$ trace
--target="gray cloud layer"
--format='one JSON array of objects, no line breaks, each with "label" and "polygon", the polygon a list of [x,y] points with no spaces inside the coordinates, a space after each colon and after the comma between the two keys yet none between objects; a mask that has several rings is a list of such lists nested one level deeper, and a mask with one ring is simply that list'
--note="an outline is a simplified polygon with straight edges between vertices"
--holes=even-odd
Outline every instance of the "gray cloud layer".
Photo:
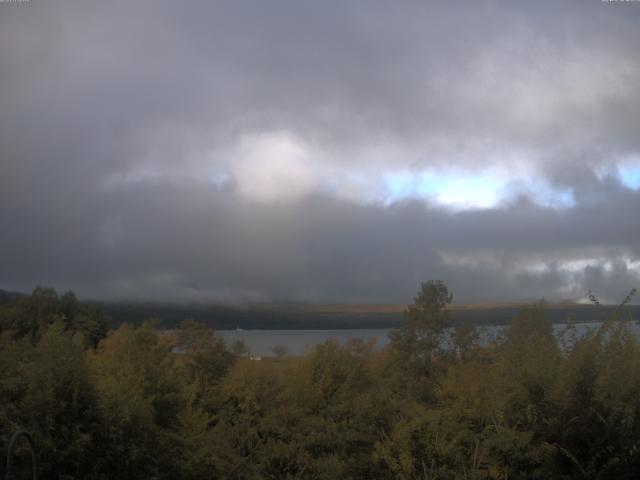
[{"label": "gray cloud layer", "polygon": [[[0,288],[28,289],[38,282],[76,290],[84,296],[194,300],[409,301],[421,279],[443,278],[461,301],[583,297],[589,288],[615,300],[640,283],[639,191],[622,185],[614,169],[640,162],[640,59],[640,4],[617,2],[408,2],[401,6],[387,2],[32,2],[0,4],[0,272]],[[454,211],[411,197],[391,204],[376,201],[381,172],[455,169],[470,177],[490,167],[532,176],[573,193],[575,207],[562,209],[544,208],[519,191],[491,209]]]}]

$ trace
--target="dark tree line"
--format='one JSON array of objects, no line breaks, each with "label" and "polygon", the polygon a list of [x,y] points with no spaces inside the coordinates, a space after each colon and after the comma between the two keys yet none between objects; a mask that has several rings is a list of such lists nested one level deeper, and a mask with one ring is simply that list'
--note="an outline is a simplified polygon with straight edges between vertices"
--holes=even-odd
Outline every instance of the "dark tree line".
[{"label": "dark tree line", "polygon": [[354,341],[342,346],[330,340],[303,357],[278,356],[277,361],[252,362],[202,324],[186,321],[178,331],[160,331],[149,322],[137,327],[126,324],[108,332],[102,314],[79,305],[72,293],[59,296],[51,289],[37,288],[30,297],[12,299],[0,304],[0,448],[5,449],[10,433],[22,427],[32,432],[39,450],[42,478],[65,479],[562,479],[637,478],[640,473],[640,348],[622,309],[589,334],[580,336],[570,323],[560,340],[555,336],[540,304],[521,311],[502,337],[483,345],[475,328],[461,323],[452,332],[445,307],[452,298],[443,282],[425,282],[406,312],[404,325],[393,333],[389,347],[377,353],[370,342]]}]

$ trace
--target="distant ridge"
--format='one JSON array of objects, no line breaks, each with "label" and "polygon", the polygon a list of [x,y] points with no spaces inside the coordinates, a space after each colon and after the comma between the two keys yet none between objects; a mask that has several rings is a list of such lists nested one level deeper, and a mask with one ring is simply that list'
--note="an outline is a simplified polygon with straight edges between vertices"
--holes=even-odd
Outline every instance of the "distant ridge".
[{"label": "distant ridge", "polygon": [[21,298],[28,296],[29,295],[19,292],[0,289],[0,304],[9,303],[18,299]]},{"label": "distant ridge", "polygon": [[[111,328],[124,323],[138,324],[150,319],[162,328],[174,328],[185,320],[193,320],[204,323],[217,330],[254,329],[268,330],[289,329],[293,330],[324,329],[358,329],[395,328],[403,322],[406,304],[322,304],[292,303],[252,304],[243,306],[187,303],[183,304],[142,301],[116,302],[83,300],[82,303],[91,305],[103,311],[109,317]],[[466,322],[475,325],[505,325],[510,323],[522,310],[536,302],[493,302],[470,304],[454,304],[447,308],[454,323]],[[614,305],[597,306],[568,301],[554,303],[545,303],[545,315],[552,323],[564,323],[570,318],[577,322],[602,321],[618,307]],[[23,293],[0,289],[0,304],[6,304],[28,296]],[[640,306],[628,306],[634,320],[640,318]]]},{"label": "distant ridge", "polygon": [[[205,323],[216,329],[223,330],[240,328],[269,330],[284,329],[348,329],[371,328],[395,328],[403,322],[406,305],[355,305],[343,304],[321,305],[299,304],[258,304],[243,306],[158,304],[148,303],[118,303],[94,302],[95,305],[103,310],[117,323],[137,323],[149,318],[155,318],[162,326],[171,327],[175,326],[185,319],[191,319]],[[501,303],[462,305],[455,305],[448,307],[453,323],[466,322],[476,325],[507,325],[525,308],[531,306],[534,302],[530,303]],[[589,304],[563,303],[545,303],[545,315],[552,323],[564,323],[570,318],[577,322],[601,321],[616,310],[616,305],[604,305],[599,307]],[[640,316],[640,306],[628,306],[633,318],[637,320]]]}]

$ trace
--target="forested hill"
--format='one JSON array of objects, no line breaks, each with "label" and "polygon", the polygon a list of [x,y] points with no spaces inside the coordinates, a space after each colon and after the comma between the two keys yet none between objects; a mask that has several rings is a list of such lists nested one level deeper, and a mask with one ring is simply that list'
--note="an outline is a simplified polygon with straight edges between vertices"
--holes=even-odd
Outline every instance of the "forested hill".
[{"label": "forested hill", "polygon": [[[106,315],[109,325],[114,327],[124,323],[139,324],[148,319],[155,319],[160,327],[174,327],[188,319],[204,323],[215,329],[346,329],[369,328],[393,328],[399,326],[403,320],[404,305],[324,305],[302,304],[265,304],[241,306],[138,302],[79,301],[84,305],[100,310]],[[478,325],[507,325],[527,304],[514,304],[455,305],[448,307],[453,324],[463,322]],[[545,304],[545,315],[553,323],[562,323],[571,318],[578,323],[603,320],[616,310],[616,306],[594,306],[566,302]],[[0,290],[0,305],[15,302],[27,296],[20,293]],[[630,306],[633,318],[640,319],[640,306]]]},{"label": "forested hill", "polygon": [[27,295],[19,292],[9,291],[4,290],[0,289],[0,305],[10,303],[22,298],[26,297]]},{"label": "forested hill", "polygon": [[[137,324],[148,318],[156,318],[161,326],[172,327],[187,319],[199,321],[219,330],[240,328],[245,329],[344,329],[367,328],[393,328],[399,326],[403,320],[403,306],[340,306],[302,305],[260,305],[241,307],[235,307],[215,305],[190,305],[147,303],[124,303],[92,302],[117,323],[127,322]],[[526,305],[469,306],[450,307],[452,323],[467,322],[477,325],[507,325]],[[578,322],[586,322],[602,320],[615,310],[615,306],[596,307],[591,305],[565,304],[548,304],[545,309],[547,318],[554,323],[564,323],[570,318]],[[639,317],[640,307],[634,305],[633,312],[635,318]]]}]

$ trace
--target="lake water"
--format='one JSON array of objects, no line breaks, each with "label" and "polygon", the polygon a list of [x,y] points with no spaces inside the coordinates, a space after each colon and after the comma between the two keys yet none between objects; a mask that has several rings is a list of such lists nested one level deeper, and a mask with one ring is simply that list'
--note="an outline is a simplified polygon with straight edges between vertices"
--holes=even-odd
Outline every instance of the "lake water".
[{"label": "lake water", "polygon": [[[343,345],[351,338],[366,340],[375,339],[375,349],[379,350],[385,347],[389,342],[389,333],[393,329],[355,329],[349,330],[337,329],[335,330],[226,330],[218,331],[228,345],[237,340],[242,340],[248,347],[252,355],[261,356],[273,356],[272,347],[277,346],[284,346],[289,355],[301,355],[333,337],[339,344]],[[505,330],[505,326],[489,326],[479,328],[482,342],[485,343],[499,336]],[[577,335],[583,335],[590,330],[594,330],[601,324],[597,322],[576,324]],[[566,326],[565,324],[557,324],[553,326],[556,336],[561,336]],[[631,327],[633,332],[640,338],[640,326],[634,322]]]}]

